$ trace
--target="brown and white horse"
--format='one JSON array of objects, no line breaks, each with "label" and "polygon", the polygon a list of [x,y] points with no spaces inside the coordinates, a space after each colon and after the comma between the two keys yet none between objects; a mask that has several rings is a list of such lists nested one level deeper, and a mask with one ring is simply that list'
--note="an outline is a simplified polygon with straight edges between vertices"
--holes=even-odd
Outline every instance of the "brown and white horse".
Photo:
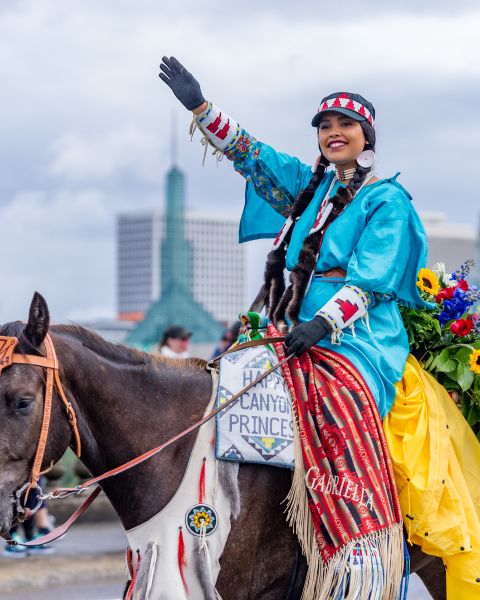
[{"label": "brown and white horse", "polygon": [[[211,378],[202,360],[170,361],[106,342],[100,337],[78,326],[64,325],[49,326],[49,314],[46,302],[39,294],[34,294],[27,326],[18,321],[0,326],[0,335],[18,337],[17,353],[43,355],[45,335],[49,332],[55,347],[60,366],[60,376],[67,396],[76,411],[82,444],[82,459],[92,474],[96,476],[133,458],[165,441],[202,417],[212,392]],[[287,470],[255,465],[241,465],[238,476],[241,499],[241,513],[234,522],[221,561],[221,569],[217,585],[220,594],[226,599],[275,600],[300,598],[306,567],[299,554],[296,538],[287,525],[281,504],[290,489],[291,477]],[[45,373],[42,367],[14,364],[4,370],[0,378],[0,534],[7,534],[14,518],[12,496],[29,478],[42,420]],[[181,481],[195,438],[194,432],[134,469],[103,482],[102,486],[126,529],[134,528],[159,512],[173,496]],[[60,402],[53,403],[49,435],[43,465],[57,461],[74,441],[65,412]],[[418,552],[412,554],[412,570],[418,573],[435,599],[445,599],[444,570],[440,560]]]}]

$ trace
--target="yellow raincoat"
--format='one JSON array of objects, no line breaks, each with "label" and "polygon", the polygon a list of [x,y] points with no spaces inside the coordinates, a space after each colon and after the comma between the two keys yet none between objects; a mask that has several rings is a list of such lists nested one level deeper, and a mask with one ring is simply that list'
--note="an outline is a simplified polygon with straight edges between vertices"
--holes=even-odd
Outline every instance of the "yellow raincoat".
[{"label": "yellow raincoat", "polygon": [[396,384],[397,394],[391,410],[384,421],[385,434],[393,464],[403,517],[409,541],[420,546],[425,553],[441,557],[447,570],[447,595],[450,600],[474,600],[480,597],[480,444],[446,390],[410,356],[406,364],[402,381]]}]

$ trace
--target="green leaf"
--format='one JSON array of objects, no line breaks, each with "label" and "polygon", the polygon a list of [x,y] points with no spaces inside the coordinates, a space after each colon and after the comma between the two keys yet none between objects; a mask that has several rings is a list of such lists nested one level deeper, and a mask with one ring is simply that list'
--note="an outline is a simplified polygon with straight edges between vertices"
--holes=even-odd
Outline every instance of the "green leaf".
[{"label": "green leaf", "polygon": [[466,347],[462,347],[457,352],[455,356],[455,357],[459,362],[463,363],[467,363],[469,362],[472,351],[471,349]]},{"label": "green leaf", "polygon": [[430,352],[423,362],[423,368],[426,370],[430,370],[431,366],[435,359],[435,358]]},{"label": "green leaf", "polygon": [[448,349],[444,348],[446,349],[442,350],[438,356],[437,361],[437,367],[439,370],[443,370],[439,368],[450,359],[450,355]]},{"label": "green leaf", "polygon": [[446,380],[440,381],[440,382],[447,391],[455,391],[460,393],[461,391],[459,386],[457,382],[449,378],[444,379]]},{"label": "green leaf", "polygon": [[457,379],[460,386],[463,392],[469,389],[472,385],[474,381],[474,374],[471,370],[469,366],[462,363],[459,363],[457,371]]},{"label": "green leaf", "polygon": [[478,423],[480,422],[480,410],[476,405],[472,405],[468,414],[467,419],[468,424],[472,427]]},{"label": "green leaf", "polygon": [[433,356],[433,359],[430,365],[430,371],[431,371],[437,368],[439,356],[441,355],[437,354]]},{"label": "green leaf", "polygon": [[442,358],[443,353],[446,352],[448,357],[448,350],[444,350],[439,357],[436,368],[439,371],[445,373],[452,373],[456,372],[459,364],[455,359],[449,358],[446,359]]}]

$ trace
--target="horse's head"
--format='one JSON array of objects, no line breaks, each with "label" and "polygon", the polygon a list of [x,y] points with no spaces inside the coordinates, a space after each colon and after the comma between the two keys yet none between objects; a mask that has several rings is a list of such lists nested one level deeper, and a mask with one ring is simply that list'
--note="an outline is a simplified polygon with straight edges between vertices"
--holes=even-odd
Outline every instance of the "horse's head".
[{"label": "horse's head", "polygon": [[[40,367],[20,364],[12,364],[3,370],[0,377],[0,533],[5,533],[11,526],[13,514],[12,494],[28,480],[39,438],[43,412],[45,369]],[[0,326],[0,336],[16,336],[19,341],[15,349],[16,353],[35,355],[44,355],[43,343],[49,327],[49,311],[44,299],[40,294],[35,293],[30,307],[28,323],[25,325],[19,321]],[[44,462],[52,460],[52,448],[47,448]]]}]

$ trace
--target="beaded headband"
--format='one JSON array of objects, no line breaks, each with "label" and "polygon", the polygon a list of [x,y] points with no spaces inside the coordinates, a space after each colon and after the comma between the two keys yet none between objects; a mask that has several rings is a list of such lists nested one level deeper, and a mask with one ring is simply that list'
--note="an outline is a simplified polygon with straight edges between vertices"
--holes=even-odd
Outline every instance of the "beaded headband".
[{"label": "beaded headband", "polygon": [[317,114],[326,111],[336,111],[348,115],[349,111],[355,115],[349,115],[354,118],[358,115],[369,122],[372,127],[374,126],[374,117],[367,107],[356,100],[352,99],[348,94],[343,93],[335,97],[325,100],[320,107]]}]

